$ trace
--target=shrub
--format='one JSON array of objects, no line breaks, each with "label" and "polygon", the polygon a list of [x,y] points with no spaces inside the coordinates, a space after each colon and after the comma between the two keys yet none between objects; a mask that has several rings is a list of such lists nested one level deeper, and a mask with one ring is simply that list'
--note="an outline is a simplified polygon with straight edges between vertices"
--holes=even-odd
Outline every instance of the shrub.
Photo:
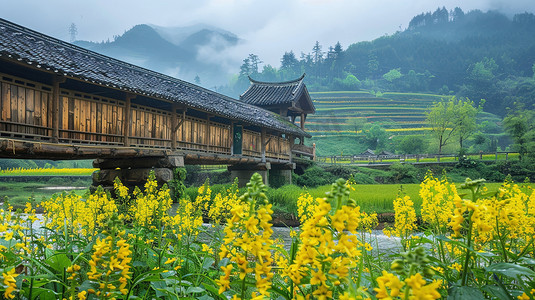
[{"label": "shrub", "polygon": [[391,174],[391,181],[394,183],[415,183],[419,182],[419,178],[418,169],[412,165],[408,164],[395,163],[390,166],[389,170],[390,170]]},{"label": "shrub", "polygon": [[356,169],[354,167],[341,165],[332,165],[334,166],[329,166],[325,167],[325,170],[330,173],[337,178],[340,178],[349,179],[352,174],[355,173]]},{"label": "shrub", "polygon": [[356,173],[352,175],[353,181],[357,184],[373,184],[377,183],[370,175],[362,173]]},{"label": "shrub", "polygon": [[305,170],[304,174],[296,178],[296,184],[302,186],[315,187],[328,184],[336,180],[336,177],[331,174],[320,167],[315,166]]},{"label": "shrub", "polygon": [[410,135],[403,137],[403,139],[399,142],[398,149],[404,154],[412,154],[425,153],[428,147],[427,148],[428,141],[423,138],[422,136],[417,136]]}]

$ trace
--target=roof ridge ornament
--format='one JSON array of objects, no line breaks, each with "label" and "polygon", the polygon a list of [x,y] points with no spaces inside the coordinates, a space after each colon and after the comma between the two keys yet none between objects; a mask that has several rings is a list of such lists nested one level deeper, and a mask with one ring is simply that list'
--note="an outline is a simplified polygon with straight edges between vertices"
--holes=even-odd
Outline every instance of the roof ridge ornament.
[{"label": "roof ridge ornament", "polygon": [[275,85],[282,85],[298,83],[302,82],[302,81],[306,75],[306,73],[303,73],[299,78],[291,80],[279,82],[271,82],[261,81],[253,79],[249,74],[248,76],[249,81],[254,84]]}]

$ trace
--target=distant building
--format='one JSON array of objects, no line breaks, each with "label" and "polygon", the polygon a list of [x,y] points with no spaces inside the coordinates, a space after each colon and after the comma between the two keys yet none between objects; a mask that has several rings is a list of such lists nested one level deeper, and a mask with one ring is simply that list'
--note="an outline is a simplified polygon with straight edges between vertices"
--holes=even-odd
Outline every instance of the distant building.
[{"label": "distant building", "polygon": [[364,156],[374,156],[376,155],[374,151],[370,149],[367,149],[367,150],[359,154],[359,155]]},{"label": "distant building", "polygon": [[300,128],[304,130],[307,114],[315,114],[315,108],[303,80],[305,75],[304,73],[302,76],[294,80],[282,82],[263,82],[255,80],[249,77],[251,84],[249,88],[240,96],[240,100],[248,104],[254,105],[276,113],[289,119],[294,124],[298,116],[300,119]]}]

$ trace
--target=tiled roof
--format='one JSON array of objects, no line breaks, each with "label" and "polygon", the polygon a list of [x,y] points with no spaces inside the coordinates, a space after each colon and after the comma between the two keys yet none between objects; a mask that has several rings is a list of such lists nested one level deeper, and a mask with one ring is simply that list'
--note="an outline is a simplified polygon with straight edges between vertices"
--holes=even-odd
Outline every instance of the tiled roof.
[{"label": "tiled roof", "polygon": [[151,97],[170,100],[190,107],[199,109],[213,114],[294,135],[311,137],[308,133],[276,114],[268,111],[178,79],[99,54],[45,35],[12,23],[0,18],[0,58],[23,62],[38,68],[96,84]]},{"label": "tiled roof", "polygon": [[246,103],[261,106],[265,106],[282,104],[291,103],[297,100],[301,97],[302,93],[306,91],[303,81],[305,74],[302,75],[302,76],[295,80],[283,82],[262,82],[254,80],[249,77],[251,84],[249,88],[240,96],[240,100]]}]

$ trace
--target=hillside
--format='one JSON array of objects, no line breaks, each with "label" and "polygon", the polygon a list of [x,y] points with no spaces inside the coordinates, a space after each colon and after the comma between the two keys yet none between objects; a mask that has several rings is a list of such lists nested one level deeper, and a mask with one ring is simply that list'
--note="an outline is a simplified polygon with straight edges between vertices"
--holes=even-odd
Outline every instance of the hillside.
[{"label": "hillside", "polygon": [[[306,129],[313,137],[305,142],[309,145],[316,142],[318,155],[323,156],[327,155],[358,154],[369,148],[403,153],[398,147],[401,140],[406,136],[425,136],[430,135],[430,129],[426,122],[426,114],[433,103],[449,97],[441,95],[418,93],[396,93],[392,92],[376,95],[362,91],[335,91],[331,92],[310,92],[316,109],[316,113],[307,117]],[[508,142],[501,128],[501,118],[489,113],[481,113],[477,116],[481,132],[489,139],[495,141],[495,145],[505,146]],[[366,136],[369,131],[374,131],[373,136],[380,140],[376,145],[370,144]],[[430,153],[434,150],[430,137],[424,138],[432,144],[426,146],[425,152]]]},{"label": "hillside", "polygon": [[468,98],[479,104],[481,99],[486,99],[485,110],[503,117],[507,113],[507,109],[522,103],[526,108],[535,108],[535,15],[526,12],[515,15],[511,18],[494,11],[484,12],[476,10],[465,13],[458,8],[449,11],[445,8],[440,8],[433,12],[423,13],[411,19],[408,29],[380,37],[372,41],[358,42],[350,45],[344,50],[341,44],[327,46],[317,43],[310,48],[311,52],[302,53],[299,59],[292,50],[281,55],[281,65],[279,69],[269,68],[257,72],[249,65],[242,65],[241,70],[250,70],[241,73],[233,92],[239,94],[243,84],[249,75],[258,80],[289,80],[295,78],[304,72],[307,76],[305,82],[311,91],[350,91],[368,90],[386,92],[425,93],[451,95]]}]

